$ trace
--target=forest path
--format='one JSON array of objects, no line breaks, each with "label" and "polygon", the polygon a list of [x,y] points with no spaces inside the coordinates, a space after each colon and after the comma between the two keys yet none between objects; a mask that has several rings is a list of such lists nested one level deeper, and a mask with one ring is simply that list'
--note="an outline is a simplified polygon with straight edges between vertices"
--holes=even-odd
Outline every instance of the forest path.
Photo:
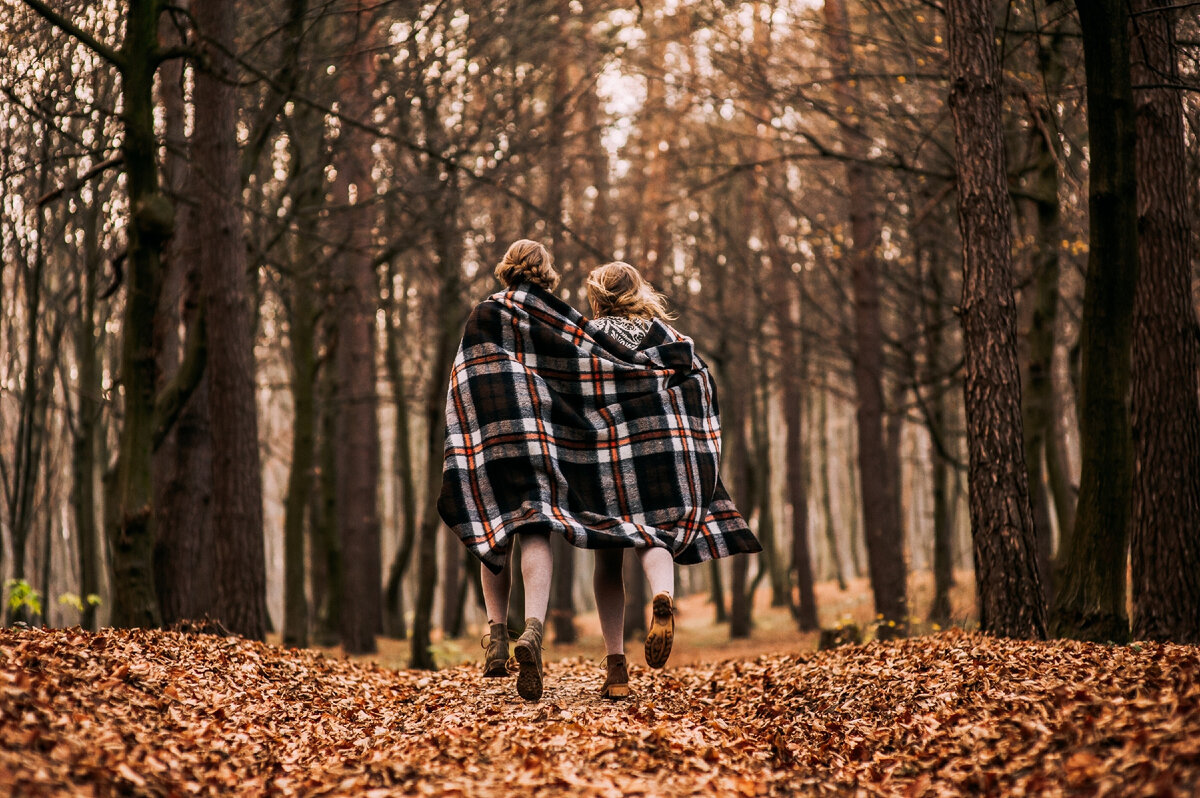
[{"label": "forest path", "polygon": [[0,793],[26,795],[338,794],[343,795],[632,795],[879,794],[1194,795],[1200,782],[1200,649],[1149,644],[1115,647],[1064,642],[1030,644],[959,632],[810,653],[632,671],[633,699],[609,704],[596,696],[603,674],[596,662],[573,659],[548,664],[544,700],[531,705],[516,698],[511,679],[483,680],[476,665],[432,673],[390,670],[377,665],[227,638],[166,632],[2,629],[0,633]]}]

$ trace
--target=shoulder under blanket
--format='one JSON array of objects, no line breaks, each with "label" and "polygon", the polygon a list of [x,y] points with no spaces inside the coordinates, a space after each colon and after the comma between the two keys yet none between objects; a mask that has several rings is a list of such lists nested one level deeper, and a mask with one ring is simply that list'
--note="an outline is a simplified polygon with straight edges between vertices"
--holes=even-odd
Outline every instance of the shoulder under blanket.
[{"label": "shoulder under blanket", "polygon": [[761,548],[722,486],[719,475],[720,431],[714,385],[691,340],[661,322],[655,322],[635,351],[590,325],[574,308],[538,287],[524,284],[481,302],[469,317],[451,377],[448,395],[444,470],[438,509],[444,521],[489,568],[498,572],[515,532],[561,533],[577,548],[662,547],[670,549],[676,561],[686,565]]}]

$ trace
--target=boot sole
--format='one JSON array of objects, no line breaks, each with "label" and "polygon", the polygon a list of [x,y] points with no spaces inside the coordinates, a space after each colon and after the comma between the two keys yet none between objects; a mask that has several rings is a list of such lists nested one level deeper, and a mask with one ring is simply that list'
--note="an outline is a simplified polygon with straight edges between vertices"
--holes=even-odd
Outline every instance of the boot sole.
[{"label": "boot sole", "polygon": [[664,667],[670,655],[673,645],[674,619],[670,600],[664,595],[661,600],[656,596],[654,602],[652,625],[645,639],[645,658],[648,666],[657,669]]},{"label": "boot sole", "polygon": [[522,698],[529,701],[538,701],[543,694],[543,684],[542,675],[538,666],[536,653],[528,646],[518,642],[515,648],[514,655],[519,666],[517,681],[517,691]]},{"label": "boot sole", "polygon": [[608,700],[618,700],[628,698],[631,692],[628,685],[610,685],[602,690],[601,697]]}]

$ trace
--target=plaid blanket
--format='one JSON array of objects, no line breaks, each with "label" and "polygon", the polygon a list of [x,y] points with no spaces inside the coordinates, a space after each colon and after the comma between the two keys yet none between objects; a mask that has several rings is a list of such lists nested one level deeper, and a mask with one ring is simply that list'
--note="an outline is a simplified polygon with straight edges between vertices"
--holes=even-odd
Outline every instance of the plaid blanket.
[{"label": "plaid blanket", "polygon": [[523,284],[480,302],[469,318],[449,383],[443,480],[437,507],[443,520],[491,570],[501,569],[512,535],[518,532],[558,533],[580,548],[667,547],[678,563],[689,564],[761,548],[722,486],[719,475],[720,432],[714,383],[689,339],[657,320],[634,351],[587,322],[574,308],[537,286]]}]

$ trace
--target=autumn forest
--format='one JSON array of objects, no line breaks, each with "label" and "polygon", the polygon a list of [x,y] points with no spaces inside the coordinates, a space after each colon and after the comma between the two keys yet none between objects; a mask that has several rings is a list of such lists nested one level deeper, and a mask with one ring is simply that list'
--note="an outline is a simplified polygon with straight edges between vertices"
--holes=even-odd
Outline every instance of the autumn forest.
[{"label": "autumn forest", "polygon": [[[357,0],[0,0],[0,577],[3,581],[0,687],[27,709],[0,717],[0,785],[92,784],[111,791],[161,795],[183,784],[145,764],[168,748],[162,726],[130,717],[140,748],[97,763],[23,735],[58,689],[31,679],[30,662],[66,674],[84,649],[97,685],[79,707],[120,700],[111,669],[132,668],[152,704],[165,684],[202,702],[245,689],[173,676],[175,639],[197,659],[372,691],[371,721],[342,719],[344,743],[390,728],[343,770],[315,768],[340,742],[270,766],[277,792],[304,794],[341,781],[343,795],[380,787],[408,795],[420,782],[638,793],[640,782],[528,763],[581,729],[608,729],[609,710],[573,701],[595,615],[591,554],[556,538],[545,653],[563,690],[540,710],[516,704],[480,747],[525,763],[523,775],[463,771],[446,759],[462,739],[430,741],[405,712],[427,713],[445,729],[491,716],[486,706],[426,705],[425,686],[479,688],[477,638],[486,628],[479,564],[439,518],[448,377],[469,311],[499,287],[492,270],[515,239],[544,243],[562,276],[556,295],[587,314],[583,283],[590,269],[614,259],[634,264],[663,295],[713,374],[720,399],[721,476],[764,551],[675,569],[679,597],[716,642],[760,640],[770,657],[666,670],[674,698],[628,710],[640,753],[611,760],[650,775],[678,744],[691,755],[657,794],[780,794],[874,784],[867,794],[922,794],[939,786],[989,794],[1140,787],[1166,795],[1199,775],[1200,683],[1192,667],[1200,637],[1200,346],[1194,285],[1200,266],[1200,5],[1159,0],[761,0],[530,0],[512,3]],[[1045,681],[1014,712],[1051,735],[1004,730],[987,679],[1046,679],[1066,662],[1099,688],[1087,698]],[[1107,689],[1176,700],[1121,705],[1112,740],[1154,727],[1158,748],[1125,761],[1071,724],[1112,699]],[[996,731],[994,762],[959,770],[931,752],[962,745],[946,695],[971,688],[971,716]],[[211,763],[177,764],[210,790],[268,776],[251,752],[219,774]],[[640,642],[650,619],[648,586],[627,556],[625,638]],[[254,713],[230,718],[273,739],[307,729],[301,702],[287,734]],[[923,682],[936,657],[967,687]],[[635,670],[635,695],[652,697],[665,683]],[[839,673],[881,692],[845,699]],[[541,723],[531,747],[513,750],[517,730]],[[69,770],[20,764],[35,749]]]}]

